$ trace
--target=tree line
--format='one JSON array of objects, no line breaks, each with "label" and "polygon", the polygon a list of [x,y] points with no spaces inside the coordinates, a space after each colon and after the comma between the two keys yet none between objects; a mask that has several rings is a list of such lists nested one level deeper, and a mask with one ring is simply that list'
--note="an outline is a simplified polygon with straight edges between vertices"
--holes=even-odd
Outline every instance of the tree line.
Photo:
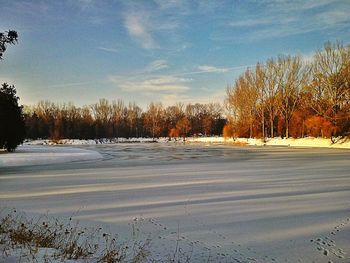
[{"label": "tree line", "polygon": [[[42,100],[33,106],[20,106],[15,87],[4,83],[0,88],[0,147],[11,151],[26,138],[35,139],[39,138],[56,140],[64,138],[87,139],[123,137],[181,137],[203,135],[223,135],[227,137],[273,137],[277,136],[298,138],[308,136],[320,137],[348,136],[350,131],[350,46],[345,46],[339,42],[335,43],[327,42],[322,50],[317,51],[311,60],[307,61],[299,56],[279,56],[257,64],[240,75],[233,85],[226,90],[225,111],[219,103],[199,104],[187,104],[179,103],[165,108],[161,103],[150,103],[145,111],[135,103],[125,104],[122,100],[110,101],[101,98],[97,103],[88,106],[78,107],[72,103],[60,104]],[[18,36],[16,31],[11,30],[0,34],[0,62],[8,45],[17,43]]]},{"label": "tree line", "polygon": [[307,136],[321,137],[344,136],[349,135],[350,127],[350,46],[345,46],[339,42],[335,43],[327,42],[322,50],[317,51],[311,60],[307,61],[299,56],[280,56],[268,60],[264,63],[257,63],[255,67],[247,69],[235,82],[233,86],[227,88],[226,105],[228,112],[228,123],[224,128],[223,132],[225,136],[248,137],[273,137],[277,136],[297,138]]},{"label": "tree line", "polygon": [[59,104],[47,101],[41,101],[33,106],[25,106],[24,111],[26,131],[26,137],[31,139],[44,138],[48,138],[56,140],[64,138],[87,139],[101,138],[128,137],[184,137],[192,135],[220,135],[227,120],[222,116],[223,110],[219,104],[214,103],[206,104],[190,104],[186,105],[179,103],[165,108],[161,103],[150,103],[144,112],[136,103],[130,103],[126,104],[121,100],[108,101],[107,99],[101,99],[96,103],[88,106],[78,107],[72,103],[64,104]]}]

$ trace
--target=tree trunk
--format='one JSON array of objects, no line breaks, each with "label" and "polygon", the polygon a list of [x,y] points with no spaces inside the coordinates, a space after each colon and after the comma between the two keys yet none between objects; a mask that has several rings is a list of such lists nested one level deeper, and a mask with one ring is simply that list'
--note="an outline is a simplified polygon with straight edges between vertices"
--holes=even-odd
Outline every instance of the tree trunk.
[{"label": "tree trunk", "polygon": [[250,128],[249,126],[250,131],[248,132],[250,132],[249,137],[252,138],[253,128],[253,123],[254,122],[250,121]]},{"label": "tree trunk", "polygon": [[274,126],[273,128],[274,124],[273,119],[271,116],[270,123],[270,127],[271,125],[270,130],[270,135],[272,139],[274,136]]},{"label": "tree trunk", "polygon": [[304,138],[305,130],[305,120],[303,120],[302,123],[302,138]]},{"label": "tree trunk", "polygon": [[262,110],[262,136],[265,141],[265,124],[264,113]]}]

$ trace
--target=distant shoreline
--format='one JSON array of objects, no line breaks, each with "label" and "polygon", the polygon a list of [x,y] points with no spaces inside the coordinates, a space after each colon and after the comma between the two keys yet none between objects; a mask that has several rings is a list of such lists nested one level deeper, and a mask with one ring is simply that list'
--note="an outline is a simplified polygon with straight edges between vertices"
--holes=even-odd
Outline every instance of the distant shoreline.
[{"label": "distant shoreline", "polygon": [[311,137],[303,138],[287,138],[266,138],[264,142],[262,139],[250,138],[235,138],[213,137],[200,137],[196,138],[188,138],[187,141],[193,143],[220,143],[237,145],[244,146],[280,146],[293,147],[316,148],[329,148],[350,149],[350,139],[346,138],[342,138],[336,139],[334,143],[328,138],[315,138]]},{"label": "distant shoreline", "polygon": [[[331,148],[350,149],[350,139],[346,138],[342,138],[336,139],[334,143],[328,138],[316,138],[310,137],[293,139],[295,138],[266,138],[265,140],[254,138],[225,138],[221,136],[211,137],[186,137],[186,143],[195,143],[218,144],[222,144],[244,146],[276,146],[295,147],[318,148]],[[26,141],[23,145],[88,145],[105,144],[128,143],[168,143],[183,142],[183,138],[173,138],[169,142],[169,138],[165,137],[159,138],[141,138],[107,138],[83,140],[79,139],[43,140],[38,140]]]}]

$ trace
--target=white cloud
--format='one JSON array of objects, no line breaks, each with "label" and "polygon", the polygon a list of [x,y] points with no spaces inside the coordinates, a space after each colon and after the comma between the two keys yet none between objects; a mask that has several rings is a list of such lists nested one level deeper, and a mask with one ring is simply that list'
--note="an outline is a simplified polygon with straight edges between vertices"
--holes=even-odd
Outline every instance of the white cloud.
[{"label": "white cloud", "polygon": [[226,95],[226,91],[224,89],[220,91],[216,91],[212,92],[205,96],[201,96],[195,99],[199,103],[219,103],[221,104],[224,100]]},{"label": "white cloud", "polygon": [[97,47],[97,49],[108,52],[117,53],[119,52],[119,50],[115,48],[111,48],[105,47],[99,46],[101,47]]},{"label": "white cloud", "polygon": [[183,94],[176,94],[172,93],[174,94],[165,94],[160,97],[162,102],[164,103],[164,106],[170,106],[174,105],[179,102],[184,102],[193,101],[193,96],[192,98],[187,95]]},{"label": "white cloud", "polygon": [[192,71],[175,74],[173,75],[176,76],[197,75],[198,74],[217,73],[225,73],[235,71],[240,71],[252,66],[255,66],[253,65],[246,65],[231,67],[224,68],[220,68],[212,66],[206,65],[202,65],[197,67],[198,70],[196,71]]},{"label": "white cloud", "polygon": [[155,0],[155,1],[161,10],[162,9],[179,8],[181,8],[183,5],[184,4],[182,0]]},{"label": "white cloud", "polygon": [[290,1],[288,0],[259,0],[257,5],[263,6],[278,13],[283,12],[288,13],[296,11],[298,11],[298,12],[307,10],[314,9],[330,5],[337,2],[344,2],[344,0],[307,0],[309,1],[301,0]]},{"label": "white cloud", "polygon": [[161,98],[164,103],[164,105],[173,105],[179,102],[190,104],[200,103],[204,104],[211,103],[219,103],[221,104],[224,100],[226,95],[226,91],[221,91],[219,92],[215,91],[213,92],[205,91],[204,93],[206,94],[195,97],[184,94],[165,94],[161,96]]},{"label": "white cloud", "polygon": [[229,71],[229,68],[219,68],[214,66],[206,65],[201,65],[197,67],[201,72],[205,72],[212,73],[216,72],[220,73],[224,73]]},{"label": "white cloud", "polygon": [[46,88],[64,88],[68,87],[81,86],[90,85],[93,83],[89,82],[72,82],[70,83],[64,83],[48,85],[47,84]]},{"label": "white cloud", "polygon": [[169,75],[162,75],[164,76],[155,77],[141,80],[133,78],[128,78],[117,76],[111,76],[109,79],[124,91],[129,92],[134,92],[136,91],[146,93],[162,93],[177,92],[181,93],[190,89],[185,83],[191,81],[190,79],[182,78],[177,77]]},{"label": "white cloud", "polygon": [[228,25],[228,26],[233,27],[250,27],[263,25],[267,25],[272,23],[271,19],[266,18],[262,19],[256,19],[251,18],[249,19],[241,20],[229,22]]},{"label": "white cloud", "polygon": [[348,10],[331,10],[321,13],[316,16],[318,20],[323,22],[321,23],[326,27],[333,27],[333,26],[345,23],[348,23],[350,20],[349,14],[350,8],[346,9]]},{"label": "white cloud", "polygon": [[253,4],[261,11],[257,12],[247,12],[233,20],[227,22],[225,25],[233,30],[241,30],[240,34],[228,34],[227,31],[222,32],[218,31],[212,33],[211,39],[215,41],[239,41],[243,42],[250,41],[259,41],[265,39],[284,37],[312,32],[322,31],[332,33],[334,29],[338,30],[348,28],[350,21],[349,13],[350,7],[347,0],[311,0],[307,1],[299,0],[294,1],[278,0],[261,0]]},{"label": "white cloud", "polygon": [[148,64],[145,69],[146,72],[153,72],[168,68],[167,62],[166,60],[158,59],[159,60],[155,60]]},{"label": "white cloud", "polygon": [[158,47],[158,45],[155,41],[152,36],[149,27],[148,29],[149,23],[148,16],[142,13],[138,13],[133,12],[129,13],[128,13],[125,19],[125,26],[130,36],[135,38],[144,49],[153,49]]}]

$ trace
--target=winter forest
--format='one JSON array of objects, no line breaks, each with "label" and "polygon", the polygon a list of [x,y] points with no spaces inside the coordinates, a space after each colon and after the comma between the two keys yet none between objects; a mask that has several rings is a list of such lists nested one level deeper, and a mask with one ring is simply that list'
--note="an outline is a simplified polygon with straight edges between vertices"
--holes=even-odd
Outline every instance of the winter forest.
[{"label": "winter forest", "polygon": [[223,127],[226,121],[222,116],[222,107],[218,104],[190,104],[186,105],[179,103],[173,106],[165,107],[160,103],[151,103],[145,112],[135,103],[126,104],[121,100],[111,102],[106,99],[101,99],[95,104],[79,108],[70,103],[61,105],[45,101],[41,101],[35,106],[29,107],[25,107],[27,138],[42,138],[59,139],[66,138],[83,139],[125,137],[174,137],[203,134],[208,135],[220,135]]},{"label": "winter forest", "polygon": [[290,137],[299,138],[309,136],[317,137],[348,136],[350,127],[350,47],[338,42],[333,44],[329,42],[310,59],[297,56],[279,56],[257,64],[240,75],[232,86],[227,87],[226,101],[221,105],[217,103],[203,104],[188,104],[178,103],[172,106],[165,107],[160,103],[150,103],[145,111],[135,103],[126,103],[121,100],[109,101],[105,99],[101,99],[95,104],[77,108],[73,103],[59,104],[47,101],[41,101],[37,105],[24,107],[27,138],[48,138],[52,139],[73,138],[81,139],[123,137],[164,137],[224,135],[226,137],[254,137],[258,138],[273,137]]}]

